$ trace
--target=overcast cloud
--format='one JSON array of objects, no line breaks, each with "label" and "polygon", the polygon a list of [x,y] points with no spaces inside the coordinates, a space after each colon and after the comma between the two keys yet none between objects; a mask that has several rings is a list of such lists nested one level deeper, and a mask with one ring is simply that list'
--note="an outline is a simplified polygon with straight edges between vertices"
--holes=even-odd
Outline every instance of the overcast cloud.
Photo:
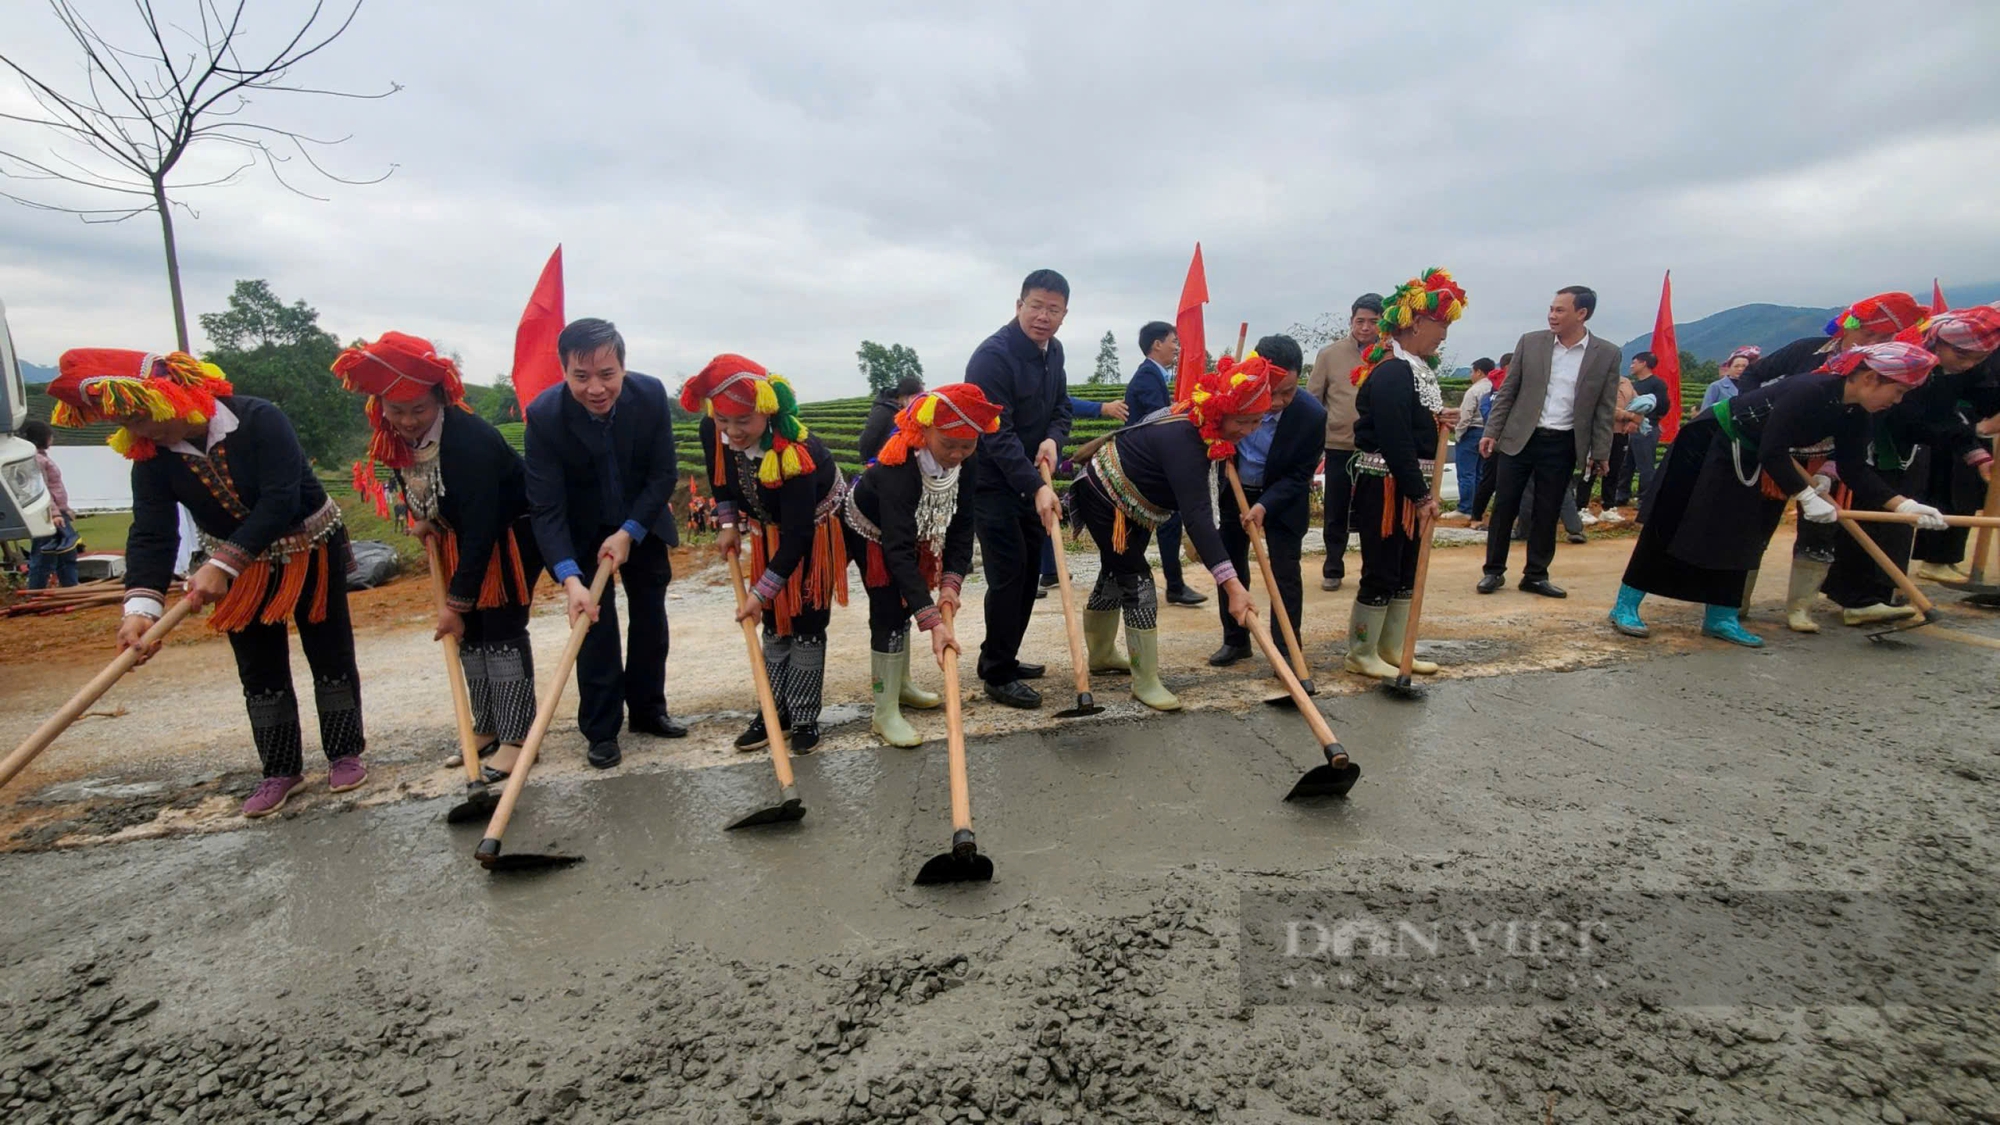
[{"label": "overcast cloud", "polygon": [[[1010,316],[1021,275],[1046,265],[1074,286],[1065,340],[1072,380],[1082,381],[1108,328],[1129,371],[1143,320],[1169,319],[1195,241],[1209,265],[1211,341],[1249,320],[1253,336],[1311,318],[1435,264],[1453,269],[1471,298],[1446,350],[1459,362],[1508,349],[1561,284],[1590,283],[1602,294],[1596,330],[1618,343],[1651,327],[1662,271],[1672,267],[1680,320],[1752,300],[1828,306],[1887,287],[1999,281],[2000,5],[1987,0],[1878,3],[1377,3],[645,4],[373,0],[347,35],[300,77],[351,88],[406,87],[382,102],[265,99],[263,120],[355,138],[330,159],[346,175],[395,174],[372,188],[321,184],[326,204],[290,196],[263,175],[182,196],[201,216],[177,223],[191,311],[219,310],[235,278],[265,277],[282,297],[307,300],[342,340],[399,328],[459,352],[479,382],[505,374],[516,320],[549,250],[565,245],[568,314],[608,316],[626,332],[633,367],[673,379],[728,349],[792,375],[806,399],[861,392],[853,354],[862,338],[915,346],[933,382],[957,379],[973,346]],[[0,287],[23,358],[46,364],[72,345],[170,346],[173,336],[156,219],[95,228],[0,201]],[[47,76],[76,75],[74,55],[41,5],[18,0],[0,9],[0,40]],[[295,0],[251,0],[264,42],[304,10]],[[133,25],[125,0],[85,4],[105,31]],[[48,138],[0,122],[0,144],[48,148]],[[32,108],[0,79],[0,109]],[[186,168],[230,167],[219,151]]]}]

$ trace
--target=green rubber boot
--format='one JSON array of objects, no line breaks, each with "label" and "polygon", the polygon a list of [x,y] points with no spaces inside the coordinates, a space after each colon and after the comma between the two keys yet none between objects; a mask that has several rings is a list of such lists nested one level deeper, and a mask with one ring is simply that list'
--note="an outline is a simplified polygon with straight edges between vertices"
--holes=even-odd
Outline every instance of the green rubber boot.
[{"label": "green rubber boot", "polygon": [[871,652],[872,688],[874,706],[871,729],[889,745],[904,748],[920,746],[924,741],[921,735],[902,717],[899,706],[902,671],[907,652],[902,653]]},{"label": "green rubber boot", "polygon": [[[1400,663],[1407,633],[1412,599],[1391,599],[1381,627],[1378,652],[1382,661],[1400,673]],[[1412,673],[1418,675],[1435,675],[1440,669],[1434,662],[1412,657]]]},{"label": "green rubber boot", "polygon": [[1164,687],[1159,677],[1159,663],[1157,629],[1136,629],[1128,625],[1126,629],[1127,643],[1131,654],[1132,694],[1142,704],[1159,711],[1178,711],[1182,705],[1178,698]]},{"label": "green rubber boot", "polygon": [[899,700],[902,705],[922,710],[936,709],[942,705],[941,695],[916,687],[910,674],[911,654],[911,645],[914,635],[906,631],[902,650],[897,654],[900,670],[900,683]]},{"label": "green rubber boot", "polygon": [[1119,610],[1086,610],[1082,612],[1082,628],[1087,648],[1087,667],[1092,674],[1120,672],[1131,672],[1133,663],[1118,651],[1117,634],[1121,615]]}]

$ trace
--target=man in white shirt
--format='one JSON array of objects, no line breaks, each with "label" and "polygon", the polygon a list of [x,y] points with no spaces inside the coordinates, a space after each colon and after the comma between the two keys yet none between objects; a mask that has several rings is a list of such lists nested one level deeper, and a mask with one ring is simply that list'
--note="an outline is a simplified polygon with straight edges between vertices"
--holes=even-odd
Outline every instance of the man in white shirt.
[{"label": "man in white shirt", "polygon": [[1490,595],[1504,585],[1512,526],[1531,480],[1537,498],[1548,501],[1533,505],[1521,590],[1547,597],[1566,598],[1566,591],[1548,581],[1562,494],[1570,489],[1573,472],[1580,461],[1597,474],[1608,472],[1620,350],[1590,333],[1586,326],[1598,300],[1592,289],[1572,285],[1557,292],[1549,307],[1547,330],[1527,333],[1516,346],[1513,368],[1495,395],[1480,452],[1495,456],[1496,483],[1486,562],[1477,592]]}]

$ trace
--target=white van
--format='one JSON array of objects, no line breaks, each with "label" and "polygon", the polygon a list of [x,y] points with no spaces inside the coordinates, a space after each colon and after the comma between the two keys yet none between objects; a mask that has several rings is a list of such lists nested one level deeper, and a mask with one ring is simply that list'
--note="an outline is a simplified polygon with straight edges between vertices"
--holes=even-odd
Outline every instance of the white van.
[{"label": "white van", "polygon": [[50,496],[32,444],[15,433],[29,420],[26,388],[7,325],[4,304],[0,304],[0,542],[43,537],[54,534]]}]

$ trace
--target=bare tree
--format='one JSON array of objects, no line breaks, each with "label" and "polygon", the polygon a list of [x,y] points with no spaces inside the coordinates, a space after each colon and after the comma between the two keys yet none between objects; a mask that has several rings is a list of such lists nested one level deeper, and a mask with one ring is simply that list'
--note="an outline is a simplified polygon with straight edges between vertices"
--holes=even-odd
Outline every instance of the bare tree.
[{"label": "bare tree", "polygon": [[[305,21],[274,50],[255,52],[243,39],[244,0],[225,13],[221,0],[192,0],[193,27],[160,19],[152,0],[133,0],[146,41],[134,50],[112,43],[68,0],[49,0],[55,16],[83,55],[82,90],[65,91],[27,71],[14,56],[0,50],[0,63],[20,78],[44,114],[37,116],[0,112],[0,119],[42,126],[58,135],[46,156],[0,148],[0,178],[73,186],[124,198],[114,205],[87,207],[0,191],[0,196],[36,209],[75,214],[88,223],[116,223],[150,212],[160,218],[178,343],[186,351],[189,341],[172,213],[175,206],[196,219],[199,215],[169,192],[227,184],[261,163],[286,190],[317,200],[293,180],[307,169],[285,170],[296,155],[311,173],[342,184],[371,184],[386,178],[396,167],[373,179],[349,180],[326,169],[312,151],[343,143],[348,137],[326,140],[244,117],[259,92],[365,99],[386,98],[401,88],[397,83],[378,93],[357,93],[295,84],[290,72],[337,40],[353,22],[362,1],[356,0],[342,19],[325,14],[325,0],[315,0]],[[190,151],[206,145],[234,146],[244,161],[228,174],[189,182],[169,182],[177,166]]]}]

